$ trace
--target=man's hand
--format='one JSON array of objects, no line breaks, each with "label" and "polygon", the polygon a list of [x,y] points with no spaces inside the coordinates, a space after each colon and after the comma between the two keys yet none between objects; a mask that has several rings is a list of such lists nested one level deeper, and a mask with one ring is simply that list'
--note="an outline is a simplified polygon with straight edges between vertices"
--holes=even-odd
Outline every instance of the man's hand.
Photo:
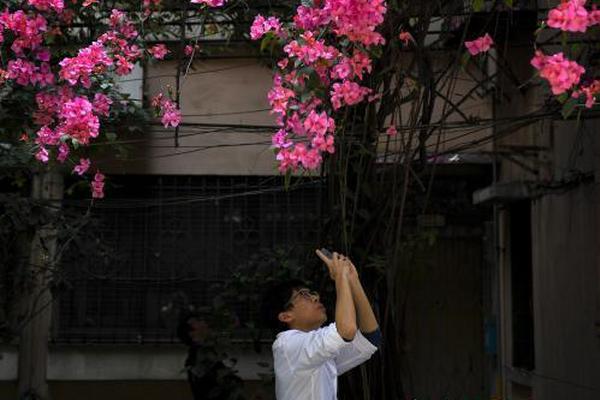
[{"label": "man's hand", "polygon": [[348,258],[343,255],[336,252],[333,253],[332,258],[328,258],[324,253],[319,250],[316,250],[316,253],[320,259],[324,262],[328,269],[331,279],[335,281],[341,277],[348,277],[351,281],[353,278],[353,274],[358,278],[358,275],[354,266]]},{"label": "man's hand", "polygon": [[357,322],[360,330],[365,333],[369,333],[373,332],[378,328],[378,324],[370,303],[361,284],[357,270],[351,260],[342,255],[335,253],[333,259],[330,259],[317,249],[317,254],[329,268],[331,278],[336,280],[336,274],[344,271],[350,287],[354,305],[357,315]]}]

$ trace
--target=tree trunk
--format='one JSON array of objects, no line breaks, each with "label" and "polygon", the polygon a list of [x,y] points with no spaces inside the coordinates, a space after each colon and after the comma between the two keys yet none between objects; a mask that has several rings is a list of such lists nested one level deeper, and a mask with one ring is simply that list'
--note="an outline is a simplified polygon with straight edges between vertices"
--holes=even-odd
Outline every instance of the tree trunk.
[{"label": "tree trunk", "polygon": [[[29,274],[31,281],[31,286],[25,295],[24,304],[24,309],[27,320],[23,327],[20,335],[19,350],[18,385],[19,398],[36,399],[46,400],[50,398],[46,379],[47,371],[48,342],[50,330],[52,305],[52,295],[50,291],[50,286],[56,248],[56,228],[51,224],[38,227],[33,238],[29,266]],[[32,198],[46,204],[51,212],[57,210],[63,196],[63,176],[57,172],[40,172],[34,176],[32,187]]]}]

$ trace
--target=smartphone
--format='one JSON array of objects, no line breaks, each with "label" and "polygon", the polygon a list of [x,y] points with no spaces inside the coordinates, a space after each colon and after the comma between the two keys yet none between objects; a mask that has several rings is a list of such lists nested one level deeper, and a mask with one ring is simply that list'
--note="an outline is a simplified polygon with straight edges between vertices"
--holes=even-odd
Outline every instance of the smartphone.
[{"label": "smartphone", "polygon": [[321,247],[320,252],[324,255],[329,259],[333,259],[333,255],[331,251],[326,248],[322,248]]}]

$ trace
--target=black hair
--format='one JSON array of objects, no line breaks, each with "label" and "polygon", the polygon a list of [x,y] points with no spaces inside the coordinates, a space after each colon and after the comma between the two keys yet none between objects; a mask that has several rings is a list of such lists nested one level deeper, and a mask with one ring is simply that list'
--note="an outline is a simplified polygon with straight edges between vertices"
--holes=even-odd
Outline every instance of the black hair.
[{"label": "black hair", "polygon": [[197,318],[199,317],[197,313],[190,311],[183,311],[179,316],[177,325],[176,334],[179,340],[186,345],[191,346],[193,343],[190,333],[192,328],[189,323],[190,319]]},{"label": "black hair", "polygon": [[261,307],[261,319],[263,324],[266,328],[270,328],[279,331],[287,329],[287,325],[279,320],[278,314],[286,310],[286,305],[295,291],[296,290],[307,287],[306,283],[299,279],[292,279],[287,281],[277,283],[270,286],[264,291]]}]

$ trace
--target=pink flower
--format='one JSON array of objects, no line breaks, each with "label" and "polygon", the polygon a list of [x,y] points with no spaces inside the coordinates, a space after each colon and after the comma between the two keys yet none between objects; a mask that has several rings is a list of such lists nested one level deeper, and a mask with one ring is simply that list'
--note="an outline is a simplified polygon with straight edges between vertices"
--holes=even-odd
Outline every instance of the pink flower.
[{"label": "pink flower", "polygon": [[180,110],[178,110],[176,104],[170,100],[164,99],[160,105],[161,109],[160,111],[162,115],[161,121],[164,127],[166,128],[170,126],[177,127],[180,123],[182,118]]},{"label": "pink flower", "polygon": [[66,160],[70,152],[70,150],[67,144],[63,142],[58,146],[58,151],[57,160],[62,163]]},{"label": "pink flower", "polygon": [[332,154],[335,152],[334,139],[333,135],[317,135],[312,139],[311,144],[312,146],[322,152],[327,152]]},{"label": "pink flower", "polygon": [[328,116],[325,112],[318,113],[313,110],[309,114],[304,121],[304,127],[307,132],[316,135],[324,135],[327,131],[332,132],[334,129],[334,120]]},{"label": "pink flower", "polygon": [[577,32],[586,32],[589,23],[588,12],[584,6],[586,0],[569,0],[567,1],[563,1],[555,8],[549,11],[548,16],[548,26],[566,31]]},{"label": "pink flower", "polygon": [[210,7],[220,7],[224,5],[225,1],[223,0],[191,0],[191,3],[196,4],[205,4]]},{"label": "pink flower", "polygon": [[193,45],[186,45],[184,49],[184,53],[186,56],[190,56],[196,51],[200,48],[199,47],[198,45],[191,46]]},{"label": "pink flower", "polygon": [[592,108],[596,101],[596,96],[600,91],[600,80],[595,80],[590,84],[582,87],[578,90],[573,92],[572,97],[577,98],[582,94],[586,96],[585,103],[585,108]]},{"label": "pink flower", "polygon": [[133,70],[134,66],[134,64],[132,63],[124,57],[120,55],[116,55],[115,57],[116,61],[116,68],[115,72],[119,75],[123,76],[124,75],[128,75]]},{"label": "pink flower", "polygon": [[541,77],[545,79],[550,83],[551,89],[554,95],[562,94],[580,82],[581,75],[585,72],[585,69],[577,63],[564,57],[562,52],[549,56],[544,55],[541,51],[537,51],[534,57],[531,61],[531,65],[538,70]]},{"label": "pink flower", "polygon": [[391,137],[395,136],[399,133],[394,125],[390,125],[387,129],[386,132],[387,135]]},{"label": "pink flower", "polygon": [[59,115],[61,122],[56,131],[62,135],[66,135],[75,140],[79,143],[84,145],[89,143],[90,139],[98,136],[100,124],[97,116],[93,114],[93,107],[87,98],[80,96],[64,103],[61,108]]},{"label": "pink flower", "polygon": [[169,51],[164,44],[157,44],[150,48],[148,51],[153,57],[159,60],[162,60],[169,52]]},{"label": "pink flower", "polygon": [[250,29],[250,35],[252,40],[256,40],[261,38],[264,34],[270,31],[274,31],[275,33],[279,34],[281,30],[281,24],[278,18],[274,17],[270,17],[266,19],[261,15],[259,13],[255,18],[252,25]]},{"label": "pink flower", "polygon": [[37,137],[35,141],[37,144],[44,145],[48,145],[50,146],[57,145],[60,139],[60,133],[53,130],[46,126],[41,127],[36,133]]},{"label": "pink flower", "polygon": [[28,3],[33,6],[37,9],[41,11],[46,11],[53,10],[58,13],[62,12],[64,8],[64,0],[28,0]]},{"label": "pink flower", "polygon": [[91,163],[89,159],[80,158],[79,164],[77,165],[73,168],[73,172],[76,173],[81,176],[82,175],[89,169]]},{"label": "pink flower", "polygon": [[93,111],[98,115],[104,116],[108,116],[110,111],[110,107],[113,102],[109,97],[101,93],[96,93],[92,104],[93,106]]},{"label": "pink flower", "polygon": [[272,140],[272,144],[274,148],[287,148],[293,145],[293,141],[292,143],[288,138],[288,135],[285,129],[280,129],[277,133],[273,135]]},{"label": "pink flower", "polygon": [[400,41],[402,41],[404,45],[408,45],[410,41],[414,43],[414,39],[412,35],[409,32],[402,30],[399,35],[398,38],[399,36]]},{"label": "pink flower", "polygon": [[97,171],[94,177],[94,181],[91,182],[92,192],[92,197],[95,198],[103,198],[104,196],[104,183],[105,177],[101,172]]},{"label": "pink flower", "polygon": [[486,33],[485,35],[476,39],[472,41],[466,41],[465,46],[471,55],[476,55],[480,53],[484,53],[488,51],[494,43],[492,38]]},{"label": "pink flower", "polygon": [[39,150],[38,151],[35,156],[36,159],[43,163],[47,163],[49,160],[49,155],[48,151],[44,146],[40,146]]},{"label": "pink flower", "polygon": [[355,82],[345,81],[342,83],[334,83],[331,93],[331,101],[334,109],[336,110],[345,105],[355,105],[362,101],[367,95],[371,93],[370,89],[361,86]]}]

